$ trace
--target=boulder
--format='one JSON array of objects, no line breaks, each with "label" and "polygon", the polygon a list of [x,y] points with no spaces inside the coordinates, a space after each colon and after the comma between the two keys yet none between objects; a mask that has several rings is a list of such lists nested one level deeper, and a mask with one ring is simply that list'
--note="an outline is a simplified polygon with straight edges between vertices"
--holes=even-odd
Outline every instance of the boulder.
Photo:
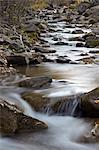
[{"label": "boulder", "polygon": [[84,13],[87,9],[91,7],[91,4],[87,2],[81,2],[78,7],[77,10],[80,15]]},{"label": "boulder", "polygon": [[42,111],[46,108],[50,101],[49,102],[48,98],[43,98],[42,95],[31,92],[26,92],[22,94],[22,98],[30,104],[35,111],[40,112],[44,112]]},{"label": "boulder", "polygon": [[23,81],[21,81],[16,84],[20,87],[27,87],[31,88],[35,90],[38,89],[47,88],[51,85],[52,79],[51,77],[45,76],[41,76],[39,77],[26,77],[28,78],[21,80]]},{"label": "boulder", "polygon": [[23,132],[31,132],[38,131],[42,129],[46,129],[48,126],[43,122],[31,117],[24,115],[16,106],[9,103],[5,101],[0,99],[0,131],[1,135],[5,136],[12,135],[16,133]]},{"label": "boulder", "polygon": [[99,87],[81,96],[81,103],[80,101],[81,105],[81,108],[83,112],[83,115],[89,117],[99,117]]},{"label": "boulder", "polygon": [[8,64],[11,65],[9,64],[16,65],[25,65],[34,64],[38,64],[42,62],[43,58],[39,53],[32,52],[34,53],[30,52],[25,52],[21,53],[17,53],[13,55],[8,56],[6,57],[7,59]]}]

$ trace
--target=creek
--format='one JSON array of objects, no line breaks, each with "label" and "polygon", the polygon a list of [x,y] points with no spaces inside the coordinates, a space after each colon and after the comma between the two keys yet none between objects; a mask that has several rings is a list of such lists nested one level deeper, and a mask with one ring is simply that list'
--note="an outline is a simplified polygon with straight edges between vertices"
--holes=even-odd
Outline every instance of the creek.
[{"label": "creek", "polygon": [[[47,114],[41,114],[34,111],[29,104],[22,99],[20,95],[23,91],[28,89],[17,88],[13,86],[7,86],[3,85],[5,86],[0,86],[0,96],[4,97],[11,102],[20,106],[24,108],[24,112],[28,115],[39,119],[43,121],[48,124],[48,130],[35,133],[26,133],[23,135],[16,135],[13,137],[6,137],[0,138],[0,150],[18,150],[16,149],[23,150],[99,150],[99,144],[82,144],[77,142],[81,135],[84,135],[90,127],[89,125],[85,120],[67,116],[50,116]],[[53,80],[50,88],[41,90],[35,90],[34,93],[41,94],[45,97],[60,97],[70,95],[87,92],[99,86],[99,64],[70,64],[48,63],[42,63],[42,64],[34,66],[21,67],[17,67],[18,72],[21,74],[32,77],[46,75],[52,76]],[[90,29],[80,28],[74,26],[73,28],[64,28],[65,24],[64,22],[59,22],[56,24],[52,23],[57,27],[54,29],[58,30],[55,33],[41,34],[41,37],[48,42],[51,47],[57,50],[55,54],[46,54],[47,57],[51,59],[56,59],[57,55],[62,56],[66,55],[70,60],[75,61],[82,58],[81,53],[87,53],[92,50],[98,50],[94,49],[82,47],[76,47],[75,44],[76,42],[72,41],[72,42],[68,41],[68,38],[77,36],[81,36],[84,34],[72,34],[71,32],[76,29],[81,29],[85,32],[90,32]],[[55,41],[53,41],[53,36],[56,36],[64,41],[69,43],[69,45],[62,45],[58,46],[54,45]],[[17,80],[19,75],[17,75],[13,80]],[[5,82],[11,82],[11,80],[5,80],[4,84]],[[49,26],[53,25],[49,23]],[[94,54],[90,54],[91,57]]]}]

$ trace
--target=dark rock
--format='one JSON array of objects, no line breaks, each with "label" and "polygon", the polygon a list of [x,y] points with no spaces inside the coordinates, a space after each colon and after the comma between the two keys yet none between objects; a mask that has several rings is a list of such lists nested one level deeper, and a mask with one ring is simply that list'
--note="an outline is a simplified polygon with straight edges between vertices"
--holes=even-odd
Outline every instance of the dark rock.
[{"label": "dark rock", "polygon": [[94,33],[91,32],[86,34],[82,37],[84,40],[88,40],[97,39],[96,35]]},{"label": "dark rock", "polygon": [[35,111],[39,112],[43,112],[44,108],[47,107],[47,106],[49,102],[50,101],[46,98],[43,98],[42,95],[31,92],[26,92],[28,93],[23,93],[22,96],[22,98],[30,104]]},{"label": "dark rock", "polygon": [[83,41],[85,40],[81,37],[72,37],[74,38],[69,38],[69,41]]},{"label": "dark rock", "polygon": [[71,33],[74,34],[82,34],[85,33],[81,30],[75,30]]},{"label": "dark rock", "polygon": [[71,60],[67,58],[66,58],[63,56],[59,56],[56,60],[57,63],[69,63]]},{"label": "dark rock", "polygon": [[39,46],[35,46],[33,49],[37,52],[46,53],[55,53],[56,51],[56,50],[49,48],[44,48]]},{"label": "dark rock", "polygon": [[52,41],[53,40],[54,41],[58,41],[60,39],[57,37],[53,37]]},{"label": "dark rock", "polygon": [[19,86],[22,87],[31,87],[31,88],[36,90],[37,89],[47,88],[51,85],[52,79],[53,78],[45,76],[41,76],[39,77],[31,77],[33,78],[27,77],[29,78],[24,79],[16,84]]},{"label": "dark rock", "polygon": [[99,119],[99,88],[97,88],[81,96],[81,108],[83,112],[83,115],[89,117],[98,117]]},{"label": "dark rock", "polygon": [[78,7],[78,12],[80,15],[84,13],[87,9],[91,7],[91,4],[87,2],[81,2]]},{"label": "dark rock", "polygon": [[28,24],[24,26],[24,32],[30,33],[33,32],[37,32],[38,30],[37,26],[33,23],[28,23]]},{"label": "dark rock", "polygon": [[23,52],[25,53],[21,53],[17,54],[19,53],[9,56],[6,57],[7,59],[8,64],[11,65],[9,64],[16,65],[28,65],[31,64],[29,65],[34,64],[38,64],[42,62],[43,58],[43,56],[41,54],[33,52],[34,53],[30,52],[25,52],[27,53]]},{"label": "dark rock", "polygon": [[7,102],[3,100],[0,100],[0,131],[1,135],[6,136],[14,134],[20,132],[32,132],[37,131],[42,129],[46,129],[47,127],[47,125],[41,121],[38,120],[28,116],[24,115],[16,106],[12,105]]},{"label": "dark rock", "polygon": [[76,47],[84,47],[84,44],[82,43],[78,43],[77,42]]},{"label": "dark rock", "polygon": [[60,42],[62,41],[54,43],[54,45],[68,45],[68,43],[64,42]]},{"label": "dark rock", "polygon": [[93,50],[89,51],[89,53],[95,54],[99,54],[99,50]]}]

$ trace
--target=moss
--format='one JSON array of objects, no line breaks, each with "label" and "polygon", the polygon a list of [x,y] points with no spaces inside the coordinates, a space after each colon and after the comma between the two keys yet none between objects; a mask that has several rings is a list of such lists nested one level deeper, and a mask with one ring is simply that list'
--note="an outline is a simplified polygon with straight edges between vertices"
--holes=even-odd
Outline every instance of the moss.
[{"label": "moss", "polygon": [[35,10],[39,9],[43,9],[47,7],[47,1],[45,0],[36,0],[33,4],[32,8]]},{"label": "moss", "polygon": [[88,40],[86,43],[87,48],[88,47],[92,47],[93,48],[99,46],[99,39],[94,39],[96,40],[92,39],[94,40]]},{"label": "moss", "polygon": [[33,32],[29,33],[25,32],[24,34],[30,43],[33,44],[37,41],[38,41],[38,36],[39,36],[37,32]]}]

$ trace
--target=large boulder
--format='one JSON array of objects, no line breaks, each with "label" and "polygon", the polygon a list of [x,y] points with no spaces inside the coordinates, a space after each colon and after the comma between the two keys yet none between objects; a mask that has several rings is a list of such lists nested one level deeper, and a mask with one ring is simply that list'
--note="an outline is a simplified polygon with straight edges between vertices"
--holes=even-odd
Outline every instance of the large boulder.
[{"label": "large boulder", "polygon": [[25,115],[14,105],[12,105],[5,101],[0,98],[0,131],[1,135],[10,135],[20,132],[32,132],[37,131],[42,129],[46,129],[47,127],[47,125],[43,122],[33,118]]},{"label": "large boulder", "polygon": [[81,103],[80,101],[82,112],[83,110],[83,115],[89,117],[99,117],[99,87],[81,96]]}]

